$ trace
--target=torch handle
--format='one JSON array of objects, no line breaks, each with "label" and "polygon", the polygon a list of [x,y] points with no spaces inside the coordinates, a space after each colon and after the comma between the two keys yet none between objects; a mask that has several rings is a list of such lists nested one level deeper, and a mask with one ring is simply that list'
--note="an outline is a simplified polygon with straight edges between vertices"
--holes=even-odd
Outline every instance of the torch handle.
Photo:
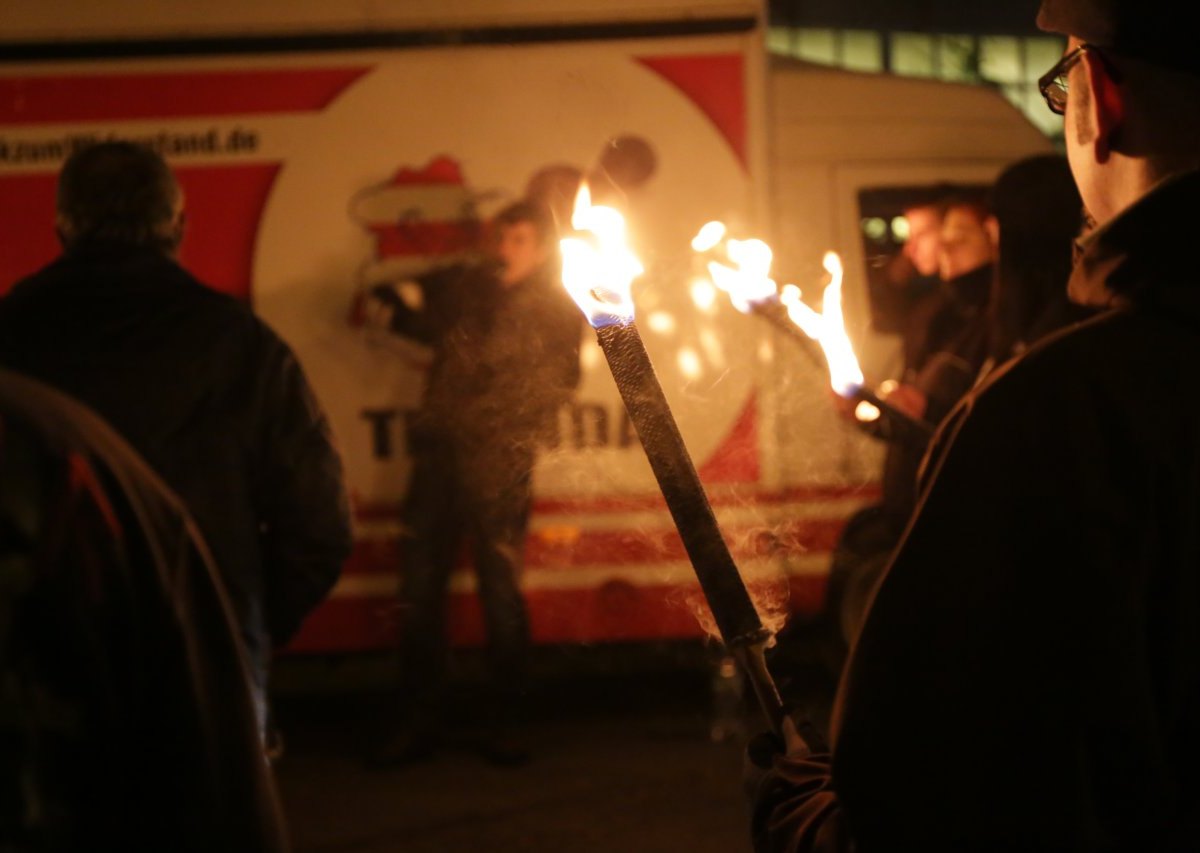
[{"label": "torch handle", "polygon": [[764,716],[771,730],[777,735],[783,736],[782,724],[785,715],[784,706],[776,685],[767,667],[764,654],[765,642],[741,644],[732,650],[739,665],[752,687]]},{"label": "torch handle", "polygon": [[825,357],[818,344],[793,323],[788,315],[787,308],[779,302],[771,301],[756,304],[753,309],[754,313],[769,321],[775,328],[796,342],[813,363],[817,367],[822,371],[828,370]]},{"label": "torch handle", "polygon": [[635,324],[602,326],[597,332],[598,341],[608,361],[621,396],[638,435],[725,643],[732,648],[743,642],[756,642],[768,636],[723,538],[708,500]]},{"label": "torch handle", "polygon": [[870,404],[876,407],[897,427],[923,442],[927,442],[932,439],[936,429],[934,425],[923,419],[914,417],[898,409],[881,398],[871,390],[864,388],[859,388],[854,395],[856,399]]}]

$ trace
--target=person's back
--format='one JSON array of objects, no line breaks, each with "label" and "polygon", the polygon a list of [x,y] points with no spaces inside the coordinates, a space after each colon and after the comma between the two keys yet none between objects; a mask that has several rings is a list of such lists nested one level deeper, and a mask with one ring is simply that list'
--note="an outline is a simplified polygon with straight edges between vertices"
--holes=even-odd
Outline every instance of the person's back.
[{"label": "person's back", "polygon": [[[172,259],[181,232],[171,226],[177,211],[156,209],[145,201],[147,194],[170,206],[174,182],[162,161],[131,145],[114,143],[79,152],[64,168],[59,195],[59,226],[66,249],[58,260],[15,286],[0,302],[0,363],[56,386],[99,411],[182,497],[204,532],[227,587],[261,692],[271,647],[285,642],[333,583],[349,547],[348,515],[338,459],[324,418],[289,348],[243,305],[200,284]],[[103,192],[118,201],[97,205],[90,200]]]},{"label": "person's back", "polygon": [[1084,239],[1068,288],[1072,298],[1108,312],[1042,341],[971,397],[944,428],[930,484],[871,605],[839,696],[832,763],[795,740],[760,785],[755,830],[761,850],[910,849],[1195,850],[1200,832],[1200,629],[1200,409],[1188,370],[1200,357],[1200,283],[1191,254],[1190,226],[1200,205],[1200,60],[1164,5],[1153,1],[1043,0],[1038,24],[1070,36],[1065,54],[1039,83],[1050,108],[1064,116],[1067,151],[1076,184],[1098,227]]},{"label": "person's back", "polygon": [[130,447],[93,413],[42,384],[0,369],[0,705],[0,848],[7,850],[284,850],[287,846],[269,772],[262,753],[243,655],[206,549],[182,507]]}]

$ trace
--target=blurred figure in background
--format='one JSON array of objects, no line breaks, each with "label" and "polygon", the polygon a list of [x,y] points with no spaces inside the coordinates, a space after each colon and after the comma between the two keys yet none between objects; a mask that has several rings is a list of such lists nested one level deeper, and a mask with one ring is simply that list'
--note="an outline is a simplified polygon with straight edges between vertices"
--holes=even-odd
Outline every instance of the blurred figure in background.
[{"label": "blurred figure in background", "polygon": [[260,721],[266,725],[268,668],[272,649],[286,643],[333,585],[350,550],[349,512],[340,463],[326,420],[291,349],[246,306],[201,284],[175,261],[183,233],[185,199],[165,160],[148,148],[128,142],[105,142],[75,151],[64,165],[58,183],[56,228],[64,251],[56,261],[14,286],[0,302],[0,363],[57,387],[92,407],[132,444],[187,505],[209,545],[228,594],[248,656]]},{"label": "blurred figure in background", "polygon": [[[905,413],[936,425],[973,386],[989,351],[989,306],[993,299],[996,254],[989,214],[981,198],[963,194],[944,199],[938,209],[943,213],[936,241],[927,237],[925,261],[935,261],[941,278],[939,288],[920,308],[921,323],[911,326],[905,340],[906,362],[902,381],[881,396]],[[862,509],[850,518],[834,551],[824,616],[831,668],[838,671],[860,623],[871,593],[916,505],[918,473],[928,439],[897,430],[887,434],[888,444],[881,481],[882,501]]]},{"label": "blurred figure in background", "polygon": [[1068,300],[1066,284],[1071,272],[1074,242],[1083,221],[1082,202],[1065,157],[1058,155],[1043,155],[1025,159],[1007,168],[999,177],[991,193],[990,205],[998,228],[997,286],[991,322],[990,363],[997,366],[1027,350],[1029,346],[1057,329],[1090,316],[1093,311]]},{"label": "blurred figure in background", "polygon": [[913,364],[919,357],[917,349],[924,339],[924,330],[937,307],[940,284],[939,265],[944,207],[943,203],[950,193],[950,187],[937,186],[920,192],[914,200],[904,205],[902,213],[909,231],[900,251],[890,256],[880,265],[868,264],[868,282],[872,329],[880,333],[901,335],[904,365]]},{"label": "blurred figure in background", "polygon": [[0,369],[0,849],[7,851],[75,851],[79,850],[280,851],[287,849],[282,820],[263,753],[242,650],[216,572],[197,530],[181,504],[130,447],[91,411],[40,383]]},{"label": "blurred figure in background", "polygon": [[401,710],[392,730],[370,761],[379,766],[404,764],[432,756],[445,712],[441,702],[448,659],[446,612],[449,579],[465,542],[470,541],[486,625],[493,690],[491,699],[482,710],[485,726],[479,746],[485,758],[499,764],[522,764],[528,756],[513,727],[523,693],[529,630],[526,608],[519,585],[532,496],[532,476],[538,444],[552,441],[558,411],[578,383],[582,318],[558,279],[556,231],[548,208],[529,202],[516,202],[495,216],[490,259],[481,265],[451,267],[422,277],[415,285],[380,286],[372,296],[386,307],[392,331],[430,344],[434,353],[421,410],[409,421],[409,449],[415,463],[404,506],[400,601]]}]

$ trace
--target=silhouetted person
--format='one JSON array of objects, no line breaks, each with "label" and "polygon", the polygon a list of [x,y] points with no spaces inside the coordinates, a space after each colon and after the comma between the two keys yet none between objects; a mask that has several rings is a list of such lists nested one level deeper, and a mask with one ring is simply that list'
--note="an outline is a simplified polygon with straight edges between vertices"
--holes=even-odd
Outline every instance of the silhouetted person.
[{"label": "silhouetted person", "polygon": [[392,330],[426,341],[434,351],[422,408],[410,421],[409,446],[415,463],[403,511],[404,531],[400,587],[402,708],[396,728],[373,759],[380,764],[406,763],[432,754],[445,712],[440,703],[448,654],[445,615],[449,579],[465,542],[470,542],[488,638],[492,695],[480,712],[487,728],[481,746],[485,756],[498,763],[521,763],[527,755],[510,725],[524,690],[529,624],[519,582],[531,503],[531,480],[538,443],[552,440],[558,411],[578,382],[581,317],[559,281],[554,226],[545,207],[519,201],[495,217],[491,261],[479,266],[451,268],[420,279],[420,305],[409,304],[389,285],[374,294],[392,309]]},{"label": "silhouetted person", "polygon": [[225,585],[247,653],[260,717],[265,719],[267,671],[272,648],[285,644],[334,583],[350,547],[349,516],[340,463],[324,416],[290,348],[245,306],[201,284],[175,262],[175,253],[183,234],[183,195],[161,156],[133,143],[107,142],[78,150],[68,159],[59,178],[56,227],[64,249],[60,258],[16,285],[0,302],[0,364],[34,376],[90,405],[130,442],[184,501],[205,536]]},{"label": "silhouetted person", "polygon": [[905,205],[902,210],[908,229],[908,234],[899,252],[887,258],[881,266],[868,265],[868,284],[872,328],[878,333],[900,335],[902,342],[905,366],[911,364],[918,358],[917,349],[922,345],[931,315],[938,308],[940,287],[939,268],[942,225],[945,211],[944,201],[952,193],[948,187],[935,187],[921,191],[915,200]]},{"label": "silhouetted person", "polygon": [[1082,222],[1082,202],[1065,157],[1058,155],[1041,155],[1019,161],[1002,171],[991,191],[989,205],[995,218],[998,236],[997,284],[991,322],[990,361],[997,366],[1022,353],[1040,339],[1066,325],[1084,319],[1094,312],[1069,300],[1065,289],[1073,263],[1073,246]]},{"label": "silhouetted person", "polygon": [[[901,382],[885,396],[890,404],[912,416],[937,425],[973,386],[987,357],[990,338],[990,309],[995,285],[995,247],[989,227],[989,214],[980,199],[962,194],[942,200],[941,228],[933,251],[940,277],[939,290],[920,307],[920,323],[911,327],[905,343],[906,363]],[[857,632],[872,591],[915,508],[918,495],[918,473],[928,445],[925,437],[897,430],[887,435],[888,443],[882,474],[880,503],[863,508],[850,518],[834,552],[825,617],[832,636],[831,665],[836,669]]]},{"label": "silhouetted person", "polygon": [[1192,369],[1200,362],[1200,293],[1192,244],[1200,193],[1200,60],[1190,28],[1180,27],[1175,5],[1156,0],[1043,0],[1038,25],[1069,36],[1065,54],[1039,83],[1050,108],[1065,115],[1065,149],[1082,198],[1097,227],[1084,238],[1068,286],[1072,299],[1105,310],[1094,318],[1043,339],[970,395],[943,427],[935,470],[908,531],[876,592],[845,673],[834,718],[832,757],[791,736],[786,754],[756,760],[771,767],[755,784],[754,834],[758,850],[1037,850],[1194,851],[1200,831],[1200,585],[1200,405]]},{"label": "silhouetted person", "polygon": [[287,849],[282,820],[263,754],[242,651],[215,570],[197,530],[181,504],[130,447],[95,414],[56,391],[20,375],[0,369],[0,848],[7,851],[148,850],[199,851],[281,851]]}]

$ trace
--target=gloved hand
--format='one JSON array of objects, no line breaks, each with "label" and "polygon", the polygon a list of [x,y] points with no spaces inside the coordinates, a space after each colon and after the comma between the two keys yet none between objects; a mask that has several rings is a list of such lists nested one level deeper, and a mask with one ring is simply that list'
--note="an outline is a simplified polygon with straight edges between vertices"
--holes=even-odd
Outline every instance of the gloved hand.
[{"label": "gloved hand", "polygon": [[795,710],[786,710],[782,725],[782,737],[772,732],[762,732],[750,740],[745,751],[743,770],[743,790],[749,802],[753,805],[759,797],[767,778],[774,769],[775,759],[782,756],[799,761],[814,755],[825,756],[829,750],[826,740],[810,721]]},{"label": "gloved hand", "polygon": [[755,850],[761,853],[798,853],[844,853],[852,848],[843,829],[841,812],[830,776],[830,756],[824,739],[809,722],[795,713],[786,716],[782,726],[782,737],[769,733],[756,736],[747,747],[743,783],[751,809],[751,832]]}]

